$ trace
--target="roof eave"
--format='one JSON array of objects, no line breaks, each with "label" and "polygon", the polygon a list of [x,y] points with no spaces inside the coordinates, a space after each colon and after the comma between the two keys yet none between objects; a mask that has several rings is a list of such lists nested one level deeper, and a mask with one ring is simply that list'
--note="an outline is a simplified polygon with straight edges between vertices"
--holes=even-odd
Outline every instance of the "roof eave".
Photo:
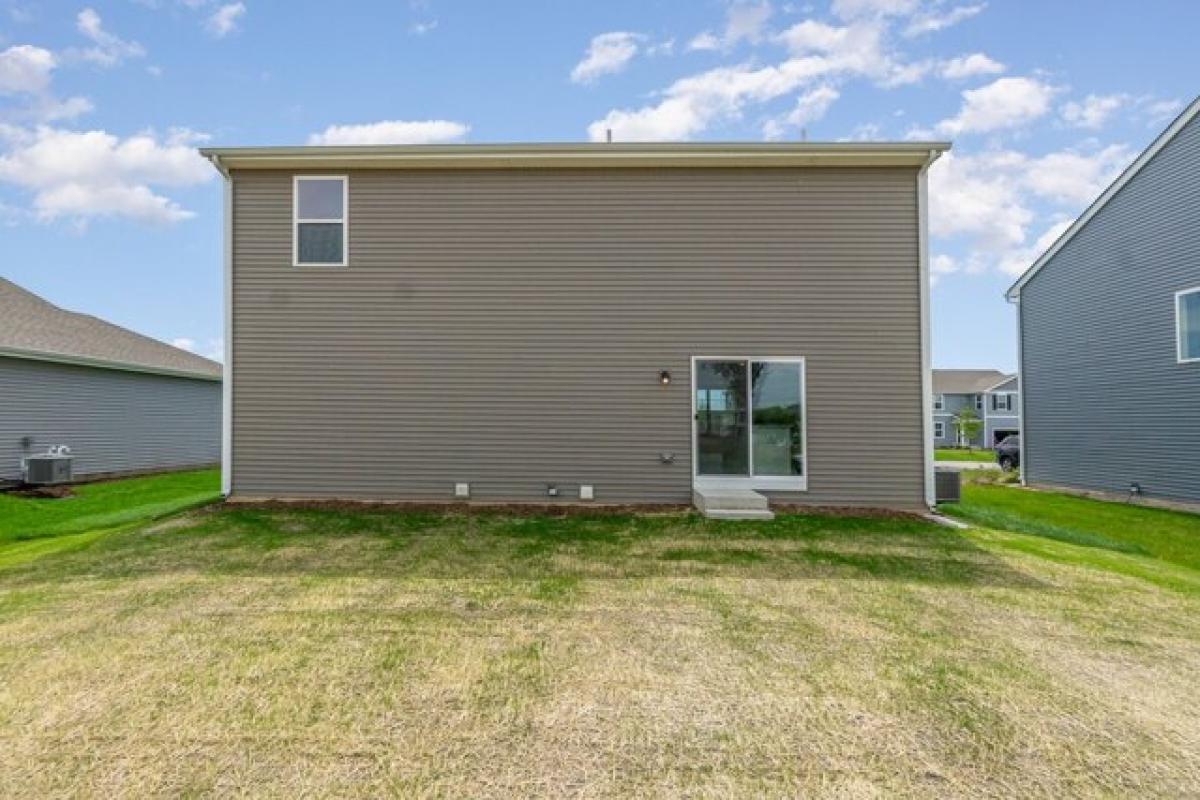
[{"label": "roof eave", "polygon": [[1102,209],[1126,185],[1132,180],[1149,161],[1178,135],[1180,131],[1200,113],[1200,96],[1197,96],[1176,118],[1108,187],[1005,292],[1005,298],[1010,302],[1018,302],[1022,288]]},{"label": "roof eave", "polygon": [[217,382],[222,381],[222,376],[187,370],[95,358],[43,351],[27,350],[18,348],[0,347],[0,357],[6,357],[71,365],[159,375]]},{"label": "roof eave", "polygon": [[902,142],[898,143],[867,143],[705,144],[697,143],[641,144],[480,145],[334,146],[203,148],[200,153],[223,169],[316,169],[329,168],[456,169],[482,169],[649,167],[901,166],[922,167],[950,148],[948,142]]}]

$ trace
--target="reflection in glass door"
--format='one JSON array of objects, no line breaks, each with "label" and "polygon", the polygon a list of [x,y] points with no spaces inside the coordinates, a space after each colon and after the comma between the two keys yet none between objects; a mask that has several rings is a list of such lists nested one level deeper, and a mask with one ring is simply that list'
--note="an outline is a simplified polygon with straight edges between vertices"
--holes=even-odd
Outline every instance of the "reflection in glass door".
[{"label": "reflection in glass door", "polygon": [[775,486],[781,480],[805,483],[804,372],[802,358],[789,359],[698,359],[695,364],[693,383],[695,414],[696,476],[757,479]]},{"label": "reflection in glass door", "polygon": [[695,379],[695,416],[697,451],[697,467],[699,475],[749,475],[749,444],[746,393],[747,361],[717,361],[697,361]]}]

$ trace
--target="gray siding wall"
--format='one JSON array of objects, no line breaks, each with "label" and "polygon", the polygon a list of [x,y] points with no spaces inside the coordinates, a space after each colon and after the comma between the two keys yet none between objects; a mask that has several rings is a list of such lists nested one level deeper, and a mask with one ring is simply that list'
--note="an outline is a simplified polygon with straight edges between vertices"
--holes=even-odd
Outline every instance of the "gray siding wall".
[{"label": "gray siding wall", "polygon": [[1200,285],[1200,120],[1193,120],[1126,185],[1023,289],[1019,306],[1024,389],[1024,469],[1029,482],[1122,492],[1136,480],[1149,496],[1200,502],[1200,363],[1177,364],[1174,292]]},{"label": "gray siding wall", "polygon": [[221,386],[218,382],[0,357],[0,470],[0,479],[20,478],[21,438],[32,437],[32,452],[44,452],[49,446],[66,444],[73,449],[75,475],[148,470],[214,464],[220,460]]},{"label": "gray siding wall", "polygon": [[[803,356],[807,358],[809,491],[791,499],[826,504],[919,507],[923,498],[917,173],[915,169],[805,169],[438,171],[366,171],[350,173],[349,268],[292,268],[291,173],[247,170],[234,174],[233,494],[245,496],[339,496],[419,500],[449,498],[455,481],[471,482],[475,500],[545,500],[545,483],[557,483],[569,495],[579,483],[594,484],[597,502],[689,502],[691,495],[690,356]],[[889,414],[878,414],[879,396],[890,397]],[[673,373],[670,387],[658,384],[660,369]],[[660,464],[660,453],[675,453],[674,464]]]}]

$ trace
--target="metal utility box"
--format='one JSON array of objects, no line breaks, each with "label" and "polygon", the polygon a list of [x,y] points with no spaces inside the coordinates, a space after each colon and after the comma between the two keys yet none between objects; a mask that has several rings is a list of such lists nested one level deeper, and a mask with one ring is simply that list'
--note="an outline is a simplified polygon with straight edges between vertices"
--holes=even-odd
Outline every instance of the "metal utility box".
[{"label": "metal utility box", "polygon": [[73,459],[72,455],[52,454],[42,454],[26,458],[25,482],[34,485],[48,485],[68,483],[72,480],[72,465]]},{"label": "metal utility box", "polygon": [[956,503],[960,501],[961,489],[961,475],[958,471],[948,470],[935,470],[935,494],[937,503]]}]

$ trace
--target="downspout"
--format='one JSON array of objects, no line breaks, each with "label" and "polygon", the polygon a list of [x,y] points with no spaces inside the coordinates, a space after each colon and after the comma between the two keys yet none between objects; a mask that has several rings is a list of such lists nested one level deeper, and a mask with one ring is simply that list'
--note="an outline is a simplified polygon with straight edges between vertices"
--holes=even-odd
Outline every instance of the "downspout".
[{"label": "downspout", "polygon": [[208,154],[209,160],[222,176],[224,181],[223,204],[223,326],[224,362],[222,379],[221,492],[223,496],[229,497],[232,491],[232,467],[233,359],[233,326],[232,322],[233,278],[233,186],[231,174],[216,154]]},{"label": "downspout", "polygon": [[939,150],[930,150],[927,159],[918,172],[918,223],[920,318],[922,440],[925,505],[932,510],[936,508],[936,499],[932,418],[931,322],[930,303],[930,272],[928,218],[928,169],[940,155]]}]

